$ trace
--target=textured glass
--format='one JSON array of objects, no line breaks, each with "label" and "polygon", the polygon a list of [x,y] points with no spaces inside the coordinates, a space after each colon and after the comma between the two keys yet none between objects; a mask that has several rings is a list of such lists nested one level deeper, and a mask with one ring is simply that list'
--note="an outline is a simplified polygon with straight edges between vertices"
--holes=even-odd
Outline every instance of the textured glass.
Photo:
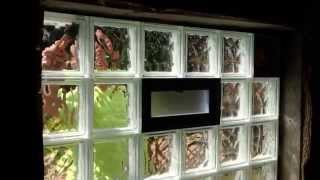
[{"label": "textured glass", "polygon": [[43,32],[41,48],[42,52],[42,69],[45,70],[59,71],[64,70],[79,70],[79,57],[78,53],[79,49],[78,33],[79,29],[79,24],[73,23],[69,23],[54,21],[45,21],[42,30]]},{"label": "textured glass", "polygon": [[207,166],[209,161],[208,146],[208,131],[197,131],[199,132],[194,132],[186,133],[184,138],[185,140],[185,169],[191,169],[205,167]]},{"label": "textured glass", "polygon": [[75,85],[54,85],[44,84],[42,87],[43,109],[43,134],[53,133],[57,133],[75,131],[78,129],[79,104],[79,87]]},{"label": "textured glass", "polygon": [[223,88],[222,107],[222,117],[226,118],[229,117],[237,117],[241,114],[239,113],[240,107],[240,90],[241,86],[240,83],[236,82],[231,82],[229,83],[223,83]]},{"label": "textured glass", "polygon": [[129,54],[130,46],[130,40],[128,30],[125,28],[121,28],[102,26],[95,26],[94,42],[95,46],[95,70],[102,71],[125,71],[129,69],[130,65],[130,58]]},{"label": "textured glass", "polygon": [[259,166],[253,167],[251,171],[250,180],[275,180],[275,168],[273,164],[268,164],[270,165]]},{"label": "textured glass", "polygon": [[251,140],[252,138],[251,147],[251,158],[254,159],[258,159],[272,156],[275,151],[275,142],[274,127],[272,123],[266,123],[268,124],[259,125],[255,125],[251,127]]},{"label": "textured glass", "polygon": [[208,36],[192,35],[187,35],[187,71],[190,72],[209,72],[209,53],[208,40]]},{"label": "textured glass", "polygon": [[114,128],[127,127],[129,124],[129,114],[128,116],[129,108],[129,99],[128,88],[126,84],[97,84],[94,88],[94,128]]},{"label": "textured glass", "polygon": [[218,132],[220,132],[220,153],[219,158],[221,163],[236,161],[239,159],[240,145],[239,137],[240,135],[240,127],[236,127],[232,128],[228,128],[222,129]]},{"label": "textured glass", "polygon": [[172,163],[172,153],[173,149],[172,142],[173,138],[172,135],[161,135],[159,136],[154,136],[148,137],[144,139],[144,161],[145,165],[144,176],[146,177],[154,175],[159,175],[164,174],[169,172],[170,167]]},{"label": "textured glass", "polygon": [[44,179],[47,180],[76,180],[77,178],[77,146],[75,145],[61,145],[59,146],[48,146],[44,148]]},{"label": "textured glass", "polygon": [[94,145],[94,180],[125,180],[129,179],[129,155],[128,138],[120,138],[118,139],[114,139],[109,141],[96,143]]},{"label": "textured glass", "polygon": [[224,37],[224,53],[223,72],[226,73],[239,73],[239,67],[241,62],[240,39],[236,39],[231,37]]},{"label": "textured glass", "polygon": [[244,180],[243,175],[243,171],[239,170],[240,171],[234,171],[225,173],[221,175],[219,180]]},{"label": "textured glass", "polygon": [[173,33],[169,32],[149,31],[145,30],[145,58],[144,67],[145,71],[171,72],[172,70],[172,66],[174,65],[173,60],[173,49],[172,34]]},{"label": "textured glass", "polygon": [[271,115],[275,113],[274,109],[275,109],[277,103],[276,102],[275,96],[276,94],[276,88],[272,81],[266,81],[254,81],[252,87],[253,94],[252,100],[253,98],[253,102],[252,111],[253,115]]}]

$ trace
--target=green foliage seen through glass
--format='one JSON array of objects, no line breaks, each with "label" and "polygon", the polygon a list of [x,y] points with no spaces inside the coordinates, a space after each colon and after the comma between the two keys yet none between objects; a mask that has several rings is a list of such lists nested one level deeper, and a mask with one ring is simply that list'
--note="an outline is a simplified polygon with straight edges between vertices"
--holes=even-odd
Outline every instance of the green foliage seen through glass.
[{"label": "green foliage seen through glass", "polygon": [[101,128],[114,128],[127,127],[129,123],[128,108],[129,103],[127,85],[119,84],[118,85],[112,84],[101,84],[99,85],[95,85],[94,90],[94,128],[100,129]]},{"label": "green foliage seen through glass", "polygon": [[78,123],[79,101],[79,93],[78,86],[68,85],[44,85],[42,90],[43,94],[42,93],[43,101],[43,125],[44,123],[43,131],[45,134],[52,133],[60,133],[65,132],[76,131],[78,127]]},{"label": "green foliage seen through glass", "polygon": [[76,145],[63,145],[59,146],[49,146],[44,148],[44,180],[76,180],[77,164],[77,150]]},{"label": "green foliage seen through glass", "polygon": [[129,139],[125,138],[117,139],[115,139],[111,141],[103,142],[94,144],[94,180],[126,180],[128,179],[129,167],[129,157],[128,144],[128,140]]}]

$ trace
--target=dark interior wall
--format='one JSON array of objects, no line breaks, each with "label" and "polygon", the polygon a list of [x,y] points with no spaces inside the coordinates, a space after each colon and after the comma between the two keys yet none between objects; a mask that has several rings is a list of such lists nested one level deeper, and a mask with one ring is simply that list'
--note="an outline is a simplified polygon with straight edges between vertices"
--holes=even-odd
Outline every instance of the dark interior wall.
[{"label": "dark interior wall", "polygon": [[299,180],[301,172],[300,166],[301,162],[301,135],[302,113],[301,114],[302,106],[302,39],[300,35],[295,33],[289,35],[285,43],[282,53],[281,69],[280,92],[280,102],[279,137],[279,158],[278,171],[279,179],[286,180]]},{"label": "dark interior wall", "polygon": [[304,14],[303,33],[303,81],[304,79],[303,86],[303,103],[304,107],[303,110],[303,137],[302,142],[304,143],[302,157],[302,167],[305,171],[303,175],[305,180],[316,180],[320,179],[320,174],[318,170],[320,159],[320,143],[319,139],[320,135],[320,93],[319,76],[320,78],[319,57],[319,45],[320,39],[318,33],[319,33],[319,29],[318,25],[320,12],[319,11],[318,6],[314,6],[310,5],[310,9]]},{"label": "dark interior wall", "polygon": [[[20,113],[24,116],[17,120],[21,129],[20,133],[22,138],[25,138],[27,145],[23,148],[25,149],[24,153],[15,153],[14,156],[20,155],[25,157],[17,157],[21,159],[27,158],[26,164],[19,164],[19,161],[15,162],[17,166],[18,163],[21,168],[19,169],[28,169],[24,175],[23,179],[30,179],[39,180],[43,179],[43,156],[42,133],[42,107],[40,91],[41,83],[41,54],[39,46],[42,37],[41,30],[43,19],[43,10],[40,5],[40,1],[34,0],[36,1],[32,1],[31,26],[30,36],[31,40],[27,42],[31,44],[31,45],[27,51],[31,56],[27,56],[22,66],[23,68],[23,72],[28,72],[23,74],[23,77],[19,76],[24,79],[23,80],[22,84],[25,85],[23,91],[22,95],[26,100],[19,100],[19,106],[23,108],[26,112],[20,111],[20,110],[14,113],[18,114]],[[21,95],[21,91],[16,93]],[[12,175],[16,178],[16,173]],[[19,147],[18,150],[23,147]]]}]

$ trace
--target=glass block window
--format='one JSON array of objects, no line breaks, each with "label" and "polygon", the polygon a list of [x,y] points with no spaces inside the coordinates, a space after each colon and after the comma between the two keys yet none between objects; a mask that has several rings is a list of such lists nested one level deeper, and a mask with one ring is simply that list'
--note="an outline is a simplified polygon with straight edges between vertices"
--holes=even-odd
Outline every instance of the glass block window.
[{"label": "glass block window", "polygon": [[[276,180],[278,139],[279,79],[275,77],[262,78],[254,77],[253,70],[253,34],[249,33],[151,23],[135,21],[49,12],[45,12],[41,50],[42,70],[42,97],[44,157],[44,180],[51,180],[172,180]],[[221,97],[220,112],[220,124],[216,126],[197,127],[142,133],[142,82],[142,78],[221,78]],[[169,108],[160,103],[161,109],[167,112]],[[185,116],[193,113],[183,109]],[[197,112],[206,112],[201,106]],[[191,99],[183,101],[192,104]],[[170,122],[166,126],[171,127]]]},{"label": "glass block window", "polygon": [[220,174],[219,176],[219,180],[245,180],[246,178],[246,170],[236,170],[232,171],[228,171]]},{"label": "glass block window", "polygon": [[267,158],[275,158],[276,150],[277,137],[276,136],[276,124],[273,122],[267,122],[269,123],[257,124],[253,124],[251,127],[251,145],[250,143],[251,148],[250,153],[251,151],[251,157],[253,160]]},{"label": "glass block window", "polygon": [[[131,150],[130,145],[130,138],[124,137],[116,138],[104,140],[98,140],[94,143],[93,147],[94,159],[94,180],[106,179],[106,177],[113,179],[129,179],[133,177],[132,172],[132,166],[130,163],[131,160],[130,157]],[[115,154],[109,152],[115,152]]]},{"label": "glass block window", "polygon": [[270,164],[265,164],[257,166],[253,166],[251,169],[250,176],[249,178],[253,180],[275,180],[276,178],[276,167],[274,163],[268,163]]},{"label": "glass block window", "polygon": [[219,131],[219,157],[220,165],[222,166],[226,166],[232,164],[236,164],[241,163],[247,161],[247,130],[245,126],[233,126],[231,127],[221,128]]},{"label": "glass block window", "polygon": [[213,137],[214,130],[210,129],[193,129],[189,130],[185,130],[183,133],[183,145],[182,150],[185,152],[182,152],[184,161],[184,169],[186,174],[191,173],[197,171],[204,171],[208,169],[213,169],[215,166],[214,152],[215,150],[215,140]]},{"label": "glass block window", "polygon": [[255,78],[252,83],[252,115],[256,120],[263,119],[278,118],[278,104],[279,80],[274,78]]},{"label": "glass block window", "polygon": [[79,156],[78,155],[78,149],[77,145],[71,144],[65,144],[61,145],[54,145],[48,146],[44,148],[44,179],[67,179],[74,180],[79,178],[77,174],[79,170],[77,165]]},{"label": "glass block window", "polygon": [[90,29],[91,33],[90,40],[90,44],[93,50],[90,53],[91,66],[93,66],[93,70],[96,76],[101,77],[110,77],[137,76],[137,48],[136,44],[138,37],[138,27],[139,23],[135,22],[123,21],[116,21],[111,19],[103,18],[92,18],[91,20]]},{"label": "glass block window", "polygon": [[185,61],[184,66],[184,72],[187,77],[217,77],[220,75],[219,70],[219,63],[218,58],[220,54],[219,48],[219,44],[218,31],[208,30],[210,29],[192,28],[185,28],[184,31],[185,40],[184,57]]},{"label": "glass block window", "polygon": [[155,24],[144,24],[142,28],[142,33],[143,37],[142,42],[143,67],[140,69],[143,69],[143,76],[165,76],[163,77],[171,76],[175,77],[179,75],[180,71],[181,55],[181,28],[174,26],[166,26]]},{"label": "glass block window", "polygon": [[249,116],[249,112],[250,112],[248,108],[249,106],[249,84],[247,80],[223,80],[222,85],[222,89],[221,110],[221,117],[222,123],[229,123],[233,121],[247,121]]},{"label": "glass block window", "polygon": [[252,67],[253,63],[252,59],[253,43],[252,45],[253,38],[251,34],[235,32],[230,32],[224,31],[222,36],[223,55],[222,66],[221,70],[222,70],[223,77],[236,77],[241,76],[249,78],[253,76],[253,71]]},{"label": "glass block window", "polygon": [[167,133],[169,134],[162,134],[148,135],[144,137],[143,142],[143,155],[144,165],[143,176],[146,178],[163,177],[167,177],[175,174],[176,172],[176,162],[174,162],[177,157],[175,156],[177,156],[175,152],[177,147],[176,148],[175,141],[175,135],[171,133]]}]

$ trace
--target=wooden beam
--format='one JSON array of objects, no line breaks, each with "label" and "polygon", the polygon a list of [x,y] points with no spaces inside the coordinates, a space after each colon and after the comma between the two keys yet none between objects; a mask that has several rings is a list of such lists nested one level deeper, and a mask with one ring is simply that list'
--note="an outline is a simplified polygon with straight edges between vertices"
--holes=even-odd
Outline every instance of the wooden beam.
[{"label": "wooden beam", "polygon": [[294,31],[294,28],[282,25],[273,24],[254,21],[247,19],[235,17],[214,15],[205,13],[175,9],[167,9],[161,12],[154,10],[154,12],[146,11],[140,9],[124,9],[100,5],[96,5],[61,1],[49,0],[45,0],[42,4],[45,9],[49,10],[65,12],[69,12],[93,16],[97,16],[117,18],[135,20],[141,20],[155,22],[163,22],[169,24],[188,25],[192,26],[209,27],[217,27],[236,28],[240,29],[267,30],[290,31]]}]

